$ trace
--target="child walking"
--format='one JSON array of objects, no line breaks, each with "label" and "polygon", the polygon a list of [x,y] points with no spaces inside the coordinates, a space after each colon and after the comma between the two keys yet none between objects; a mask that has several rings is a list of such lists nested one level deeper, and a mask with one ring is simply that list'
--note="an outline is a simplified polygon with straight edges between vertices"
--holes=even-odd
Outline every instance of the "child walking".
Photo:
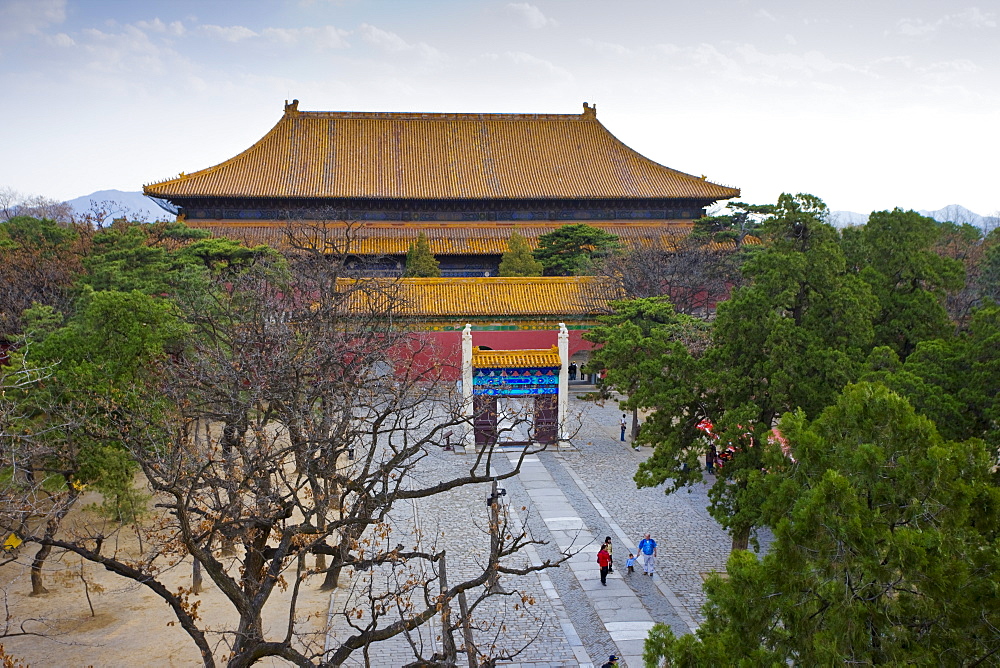
[{"label": "child walking", "polygon": [[630,552],[626,561],[627,571],[629,573],[634,573],[634,566],[636,562],[636,557]]}]

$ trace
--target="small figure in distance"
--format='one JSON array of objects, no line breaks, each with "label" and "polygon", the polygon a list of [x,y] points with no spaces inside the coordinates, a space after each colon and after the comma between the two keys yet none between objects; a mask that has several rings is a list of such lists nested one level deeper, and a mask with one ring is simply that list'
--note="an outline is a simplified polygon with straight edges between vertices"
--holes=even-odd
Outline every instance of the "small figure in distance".
[{"label": "small figure in distance", "polygon": [[602,545],[597,555],[597,563],[599,564],[600,570],[601,583],[603,586],[607,586],[606,580],[609,569],[611,558],[606,549],[606,545]]},{"label": "small figure in distance", "polygon": [[654,573],[655,561],[657,550],[657,544],[655,540],[651,539],[650,534],[646,533],[638,545],[638,551],[642,556],[644,573],[652,577]]}]

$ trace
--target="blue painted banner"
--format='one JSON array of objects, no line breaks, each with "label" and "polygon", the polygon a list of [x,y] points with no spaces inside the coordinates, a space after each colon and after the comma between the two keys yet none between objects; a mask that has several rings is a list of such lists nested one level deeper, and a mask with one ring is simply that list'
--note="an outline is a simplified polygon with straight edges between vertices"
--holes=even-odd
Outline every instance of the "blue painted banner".
[{"label": "blue painted banner", "polygon": [[552,368],[484,369],[475,369],[473,373],[473,395],[488,396],[558,395],[558,367]]}]

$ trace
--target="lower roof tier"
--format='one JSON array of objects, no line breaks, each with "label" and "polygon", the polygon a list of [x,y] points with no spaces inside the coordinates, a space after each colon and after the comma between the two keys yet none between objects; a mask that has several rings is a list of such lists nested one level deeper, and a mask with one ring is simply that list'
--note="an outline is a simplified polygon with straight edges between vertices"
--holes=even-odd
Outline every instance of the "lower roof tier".
[{"label": "lower roof tier", "polygon": [[340,280],[337,289],[350,295],[348,306],[350,310],[362,313],[390,312],[396,320],[436,321],[455,317],[470,320],[517,320],[558,317],[595,322],[597,315],[607,312],[609,302],[621,296],[617,286],[601,277],[424,278]]},{"label": "lower roof tier", "polygon": [[364,256],[394,256],[405,255],[410,245],[422,233],[427,237],[432,254],[438,255],[501,255],[508,250],[508,240],[514,231],[523,236],[532,248],[537,247],[539,237],[571,224],[586,223],[618,237],[623,246],[630,248],[654,248],[676,251],[681,240],[691,232],[692,221],[566,221],[534,222],[526,224],[492,222],[488,223],[347,223],[339,222],[317,223],[289,223],[285,221],[186,221],[189,226],[210,231],[215,236],[226,237],[251,245],[288,246],[293,239],[300,243],[308,240],[311,246],[328,248],[330,252]]}]

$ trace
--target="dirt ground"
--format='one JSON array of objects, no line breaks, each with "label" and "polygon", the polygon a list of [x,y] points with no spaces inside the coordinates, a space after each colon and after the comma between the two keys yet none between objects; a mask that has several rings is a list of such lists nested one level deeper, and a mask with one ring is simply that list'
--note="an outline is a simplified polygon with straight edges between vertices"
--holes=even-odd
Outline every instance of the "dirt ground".
[{"label": "dirt ground", "polygon": [[[29,567],[37,546],[23,545],[17,562],[0,567],[0,600],[9,621],[8,633],[27,632],[39,634],[0,638],[6,652],[35,668],[49,666],[69,667],[202,666],[200,655],[190,637],[181,629],[167,604],[147,588],[111,573],[72,554],[54,551],[47,560],[44,581],[49,593],[38,597],[30,597]],[[308,577],[299,593],[297,621],[321,649],[330,595],[318,590],[322,575]],[[198,611],[203,625],[213,629],[232,628],[238,619],[229,603],[206,575],[202,594],[192,599],[201,602]],[[265,630],[269,638],[278,639],[286,632],[291,589],[275,588],[264,614]],[[99,500],[95,495],[85,495],[63,523],[67,531],[84,523],[105,521],[84,506]],[[159,578],[172,590],[191,586],[191,565],[188,559],[166,572]],[[119,547],[134,554],[139,546],[134,533],[124,532]],[[219,659],[226,651],[217,635],[209,636]],[[88,605],[84,580],[89,588],[94,614]],[[260,665],[287,665],[282,660]]]}]

